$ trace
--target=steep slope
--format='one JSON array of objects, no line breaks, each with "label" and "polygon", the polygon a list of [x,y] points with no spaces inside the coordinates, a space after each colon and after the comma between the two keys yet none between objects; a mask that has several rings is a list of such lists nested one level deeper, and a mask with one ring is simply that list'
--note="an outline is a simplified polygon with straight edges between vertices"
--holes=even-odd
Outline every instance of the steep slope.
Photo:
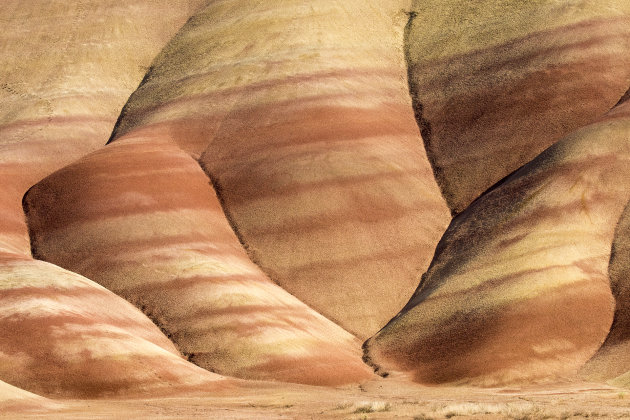
[{"label": "steep slope", "polygon": [[200,369],[181,358],[173,345],[148,318],[126,301],[83,277],[47,263],[9,254],[0,254],[0,374],[1,379],[26,390],[49,396],[78,398],[112,396],[153,395],[203,387],[210,389],[218,384],[220,377]]},{"label": "steep slope", "polygon": [[630,345],[629,327],[630,321],[630,207],[627,205],[618,224],[613,245],[609,268],[609,273],[612,289],[616,302],[614,320],[609,334],[603,346],[582,370],[583,375],[590,380],[603,381],[609,381],[613,384],[628,387],[630,386],[630,357],[629,353]]},{"label": "steep slope", "polygon": [[128,139],[106,147],[51,175],[28,191],[25,202],[34,253],[38,257],[89,277],[142,308],[194,363],[213,371],[246,378],[267,379],[322,385],[335,385],[368,379],[373,373],[361,360],[360,341],[312,310],[269,280],[249,259],[230,226],[208,179],[195,160],[169,142],[152,136],[147,139]]},{"label": "steep slope", "polygon": [[489,187],[532,159],[555,141],[601,116],[615,104],[630,84],[630,2],[617,0],[540,0],[525,2],[502,0],[475,2],[464,0],[416,0],[413,5],[414,15],[406,37],[410,82],[416,114],[433,168],[443,193],[454,214],[459,213]]},{"label": "steep slope", "polygon": [[630,102],[618,106],[599,121],[579,130],[557,143],[477,200],[453,221],[438,246],[434,260],[413,297],[397,317],[365,344],[366,356],[376,365],[384,369],[398,369],[412,372],[418,382],[467,382],[489,384],[518,381],[529,381],[573,374],[592,356],[605,339],[612,321],[614,305],[608,279],[608,266],[615,227],[630,196]]},{"label": "steep slope", "polygon": [[0,9],[2,28],[0,35],[0,251],[29,254],[28,236],[21,208],[21,198],[28,188],[46,175],[104,144],[125,101],[141,80],[149,63],[175,32],[198,7],[207,2],[200,0],[133,0],[122,2],[110,0],[4,0]]},{"label": "steep slope", "polygon": [[252,2],[229,0],[213,3],[190,20],[155,60],[143,83],[126,104],[111,141],[119,141],[126,133],[148,137],[168,135],[184,149],[198,156],[213,181],[228,216],[253,260],[278,284],[320,312],[362,338],[375,333],[406,302],[415,287],[417,276],[427,267],[436,244],[450,217],[436,184],[411,109],[402,44],[408,1],[298,1]]}]

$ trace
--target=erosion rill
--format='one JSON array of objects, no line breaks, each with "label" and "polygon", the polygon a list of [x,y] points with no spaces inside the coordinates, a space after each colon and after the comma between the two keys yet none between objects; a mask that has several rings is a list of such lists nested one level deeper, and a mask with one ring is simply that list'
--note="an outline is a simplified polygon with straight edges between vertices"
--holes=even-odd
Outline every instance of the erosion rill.
[{"label": "erosion rill", "polygon": [[377,331],[399,310],[417,285],[417,278],[428,266],[433,250],[450,217],[433,176],[411,108],[403,49],[403,31],[407,21],[407,1],[345,1],[327,0],[315,2],[285,0],[252,4],[243,0],[214,2],[188,22],[155,60],[145,80],[126,105],[112,137],[114,143],[125,141],[126,136],[167,137],[197,157],[215,186],[225,211],[250,256],[270,278],[305,303],[363,339]]},{"label": "erosion rill", "polygon": [[368,379],[373,373],[361,360],[360,342],[356,338],[305,305],[272,282],[251,262],[228,223],[207,177],[195,160],[172,143],[154,136],[147,139],[128,139],[106,147],[49,176],[30,190],[24,200],[34,253],[37,257],[86,276],[142,308],[192,362],[211,371],[242,378],[269,379],[320,385],[336,385]]},{"label": "erosion rill", "polygon": [[[410,371],[420,383],[468,383],[490,385],[512,382],[527,382],[573,376],[598,349],[608,334],[615,306],[609,283],[609,261],[616,226],[630,197],[630,102],[619,105],[597,121],[580,129],[561,140],[478,199],[454,219],[437,247],[436,255],[415,294],[399,315],[365,344],[366,355],[379,369]],[[614,344],[627,345],[614,326],[602,356],[603,375],[611,378],[628,370],[627,357],[614,360],[605,352],[615,352]],[[626,322],[625,279],[613,277],[613,290],[618,301],[616,324],[622,329]],[[612,259],[611,276],[620,273]],[[615,243],[623,249],[622,239]]]},{"label": "erosion rill", "polygon": [[506,0],[475,2],[465,0],[416,0],[405,44],[409,65],[409,76],[415,111],[437,180],[453,213],[459,213],[488,188],[533,158],[556,141],[578,128],[593,121],[610,109],[630,86],[630,2],[614,0],[539,0],[523,2]]}]

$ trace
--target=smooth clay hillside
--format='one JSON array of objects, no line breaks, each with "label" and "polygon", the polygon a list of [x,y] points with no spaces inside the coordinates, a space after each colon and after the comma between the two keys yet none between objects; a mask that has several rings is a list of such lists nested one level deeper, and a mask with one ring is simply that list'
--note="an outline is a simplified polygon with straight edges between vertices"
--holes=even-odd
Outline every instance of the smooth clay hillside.
[{"label": "smooth clay hillside", "polygon": [[337,385],[369,379],[373,372],[361,361],[360,341],[295,298],[271,281],[252,263],[229,225],[209,180],[196,161],[171,142],[152,137],[114,143],[51,175],[29,190],[24,202],[35,256],[86,276],[129,300],[146,313],[192,362],[213,372],[250,379],[269,379],[319,385]]},{"label": "smooth clay hillside", "polygon": [[128,407],[145,416],[264,417],[406,416],[422,406],[446,418],[465,411],[439,406],[446,401],[484,400],[483,416],[536,417],[486,405],[495,398],[521,404],[527,398],[590,391],[598,403],[630,408],[615,386],[630,387],[630,264],[630,100],[630,3],[626,0],[497,0],[478,2],[459,0],[284,0],[262,1],[228,0],[5,0],[0,8],[0,389],[0,413],[69,410],[82,417],[96,405],[105,417],[129,417]]},{"label": "smooth clay hillside", "polygon": [[523,1],[501,0],[474,2],[463,0],[418,0],[413,3],[413,14],[406,36],[405,45],[409,68],[409,78],[414,107],[429,157],[441,189],[453,213],[459,213],[488,188],[526,163],[552,144],[576,129],[594,121],[614,106],[630,85],[630,2],[623,0],[549,0]]},{"label": "smooth clay hillside", "polygon": [[[573,133],[554,145],[485,194],[454,219],[437,247],[435,258],[413,297],[397,317],[365,344],[366,354],[378,368],[410,371],[419,382],[493,384],[527,382],[572,377],[595,353],[610,333],[607,343],[585,372],[599,379],[612,379],[629,371],[630,364],[620,349],[627,348],[627,278],[623,277],[627,262],[624,234],[625,222],[618,224],[630,196],[630,102],[622,102],[599,120]],[[611,260],[613,241],[616,253]]]},{"label": "smooth clay hillside", "polygon": [[0,8],[1,31],[0,36],[0,250],[29,255],[28,235],[21,208],[21,198],[28,188],[47,175],[105,144],[122,106],[130,94],[138,85],[155,55],[194,11],[205,2],[201,0],[134,0],[126,2],[94,0],[73,1],[5,0]]},{"label": "smooth clay hillside", "polygon": [[145,79],[125,107],[111,140],[116,143],[137,135],[168,138],[197,157],[214,184],[225,211],[251,257],[271,279],[304,302],[359,337],[366,338],[383,326],[402,306],[416,287],[418,276],[426,269],[436,244],[450,217],[437,186],[413,115],[406,79],[403,38],[408,1],[297,1],[251,2],[232,0],[212,3],[188,22],[155,60]]},{"label": "smooth clay hillside", "polygon": [[74,398],[153,396],[187,391],[204,390],[208,393],[227,384],[221,377],[197,367],[185,360],[173,344],[144,314],[120,297],[85,278],[45,262],[11,256],[0,256],[0,373],[0,378],[10,384],[44,396]]},{"label": "smooth clay hillside", "polygon": [[142,313],[124,300],[87,279],[50,264],[32,259],[26,223],[22,208],[22,197],[28,188],[48,174],[105,143],[123,103],[140,81],[151,59],[201,3],[193,1],[164,2],[160,1],[106,2],[98,1],[4,1],[0,10],[3,30],[0,38],[0,203],[0,380],[45,395],[73,397],[128,395],[202,387],[211,391],[220,378],[187,362],[163,333]]}]

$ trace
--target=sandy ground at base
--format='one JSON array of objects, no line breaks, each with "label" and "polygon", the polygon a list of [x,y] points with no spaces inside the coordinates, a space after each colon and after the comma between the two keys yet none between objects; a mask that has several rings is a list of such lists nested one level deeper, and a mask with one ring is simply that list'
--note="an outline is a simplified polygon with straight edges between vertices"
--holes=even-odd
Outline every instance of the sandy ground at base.
[{"label": "sandy ground at base", "polygon": [[453,418],[490,419],[529,419],[630,418],[630,391],[601,384],[587,383],[559,383],[522,387],[498,388],[430,387],[415,384],[401,377],[375,380],[359,385],[330,388],[274,383],[244,382],[240,388],[223,391],[210,395],[181,396],[172,398],[97,400],[65,400],[45,409],[13,407],[0,412],[0,418],[21,419],[53,418],[66,419],[197,419],[411,419],[419,420]]}]

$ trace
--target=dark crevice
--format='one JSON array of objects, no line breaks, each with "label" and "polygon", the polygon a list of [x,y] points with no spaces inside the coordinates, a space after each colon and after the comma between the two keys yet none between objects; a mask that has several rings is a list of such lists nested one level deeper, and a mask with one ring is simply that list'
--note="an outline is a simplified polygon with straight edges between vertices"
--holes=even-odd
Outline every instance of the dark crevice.
[{"label": "dark crevice", "polygon": [[630,87],[615,105],[613,108],[618,106],[630,100]]},{"label": "dark crevice", "polygon": [[164,322],[160,321],[160,317],[140,298],[136,298],[134,299],[127,299],[130,303],[140,310],[147,318],[149,318],[168,339],[174,345],[177,350],[187,361],[192,362],[191,355],[181,350],[175,337],[165,325]]},{"label": "dark crevice", "polygon": [[413,82],[414,67],[412,63],[410,48],[410,34],[413,21],[417,16],[417,12],[412,11],[407,12],[408,18],[407,24],[405,25],[404,32],[403,46],[405,57],[405,61],[407,68],[407,81],[409,92],[412,102],[412,106],[414,114],[424,145],[425,153],[431,166],[434,176],[435,181],[440,189],[442,196],[446,202],[450,210],[452,217],[457,216],[446,189],[444,188],[445,182],[445,177],[442,169],[436,164],[434,155],[430,152],[430,147],[432,140],[432,128],[431,124],[425,117],[424,108],[424,104],[419,101],[420,94],[418,85]]},{"label": "dark crevice", "polygon": [[373,369],[374,373],[386,379],[389,375],[389,372],[386,371],[380,366],[373,361],[370,355],[369,344],[372,339],[372,337],[363,343],[362,348],[363,352],[362,359],[364,363]]},{"label": "dark crevice", "polygon": [[[164,334],[186,360],[191,361],[190,355],[182,351],[179,347],[177,342],[170,331],[152,310],[140,299],[130,299],[124,298],[130,303],[141,311],[147,318],[151,320],[156,327]],[[37,185],[37,183],[29,188],[22,198],[22,206],[25,217],[25,222],[27,226],[30,242],[32,259],[48,262],[44,255],[41,255],[38,251],[37,238],[36,230],[29,221],[30,219],[29,215],[30,211],[29,194]],[[86,278],[83,274],[73,272],[79,275]],[[117,296],[122,297],[119,293],[115,293]],[[63,267],[59,267],[65,270],[68,270]]]},{"label": "dark crevice", "polygon": [[163,47],[161,51],[154,57],[153,62],[150,66],[136,89],[132,93],[127,100],[120,113],[114,126],[111,134],[105,145],[108,145],[118,138],[125,134],[125,132],[122,127],[123,121],[132,123],[131,126],[134,126],[136,121],[131,117],[129,115],[129,109],[134,96],[142,86],[150,82],[154,75],[155,71],[155,65],[164,52],[173,41],[180,37],[184,29],[194,25],[198,15],[212,2],[208,1],[195,8],[195,9],[185,22]]},{"label": "dark crevice", "polygon": [[117,138],[124,134],[122,127],[123,120],[127,120],[131,117],[128,117],[130,105],[136,92],[144,85],[149,82],[152,77],[153,77],[154,67],[155,66],[151,65],[138,86],[130,96],[123,107],[120,113],[114,126],[111,134],[109,138],[106,143],[106,145],[110,144]]},{"label": "dark crevice", "polygon": [[[173,335],[170,331],[154,312],[140,298],[128,299],[115,292],[115,294],[120,297],[123,298],[143,313],[168,339],[183,358],[190,362],[194,363],[193,361],[194,355],[181,350]],[[36,231],[29,222],[30,205],[28,197],[30,193],[37,185],[37,183],[27,190],[22,199],[22,206],[24,213],[30,241],[31,253],[33,259],[45,262],[48,262],[46,258],[37,251],[38,247],[36,239]],[[86,278],[83,274],[73,272],[79,275]],[[59,267],[65,270],[67,268]]]},{"label": "dark crevice", "polygon": [[339,321],[331,317],[312,307],[309,303],[304,301],[289,291],[278,282],[272,272],[265,267],[256,256],[254,251],[247,243],[227,205],[226,205],[222,186],[215,176],[213,176],[209,168],[203,163],[201,159],[196,159],[199,165],[208,178],[222,209],[224,215],[237,239],[245,251],[251,262],[272,282],[285,292],[293,297],[298,301],[302,303],[310,310],[325,318],[357,339],[358,334],[343,327]]},{"label": "dark crevice", "polygon": [[225,202],[224,198],[223,187],[216,178],[217,177],[212,176],[208,168],[203,164],[201,160],[197,159],[198,163],[208,178],[223,211],[223,213],[236,237],[241,245],[243,247],[252,263],[253,263],[270,278],[266,270],[264,270],[260,262],[258,261],[253,252],[246,242],[235,221]]},{"label": "dark crevice", "polygon": [[[403,45],[404,55],[404,59],[407,69],[407,79],[408,89],[416,122],[420,131],[426,155],[433,171],[434,179],[440,189],[441,193],[449,208],[453,217],[456,215],[451,207],[445,191],[440,181],[444,178],[443,173],[436,165],[432,155],[429,151],[429,147],[432,139],[432,128],[431,124],[424,116],[424,106],[419,100],[420,97],[418,87],[413,81],[413,67],[411,63],[410,43],[409,39],[413,20],[418,16],[415,11],[407,11],[408,20],[404,29]],[[370,342],[382,331],[389,325],[401,316],[408,304],[404,308],[389,321],[374,335],[363,343],[362,348],[363,353],[362,358],[363,362],[373,369],[374,373],[384,378],[389,377],[389,372],[386,371],[371,358],[370,351]],[[422,275],[420,283],[416,291],[422,288],[425,276]]]},{"label": "dark crevice", "polygon": [[547,149],[530,161],[523,164],[512,172],[507,174],[501,179],[492,185],[480,194],[467,205],[465,207],[462,211],[456,214],[453,214],[454,219],[458,215],[464,212],[475,205],[483,199],[489,194],[493,191],[498,189],[512,179],[513,175],[518,172],[537,158],[548,150]]},{"label": "dark crevice", "polygon": [[37,250],[37,246],[35,238],[36,236],[34,231],[29,221],[29,216],[30,208],[28,200],[28,196],[30,192],[34,189],[37,184],[32,185],[22,197],[22,206],[24,217],[24,221],[26,225],[29,238],[30,245],[31,255],[33,259],[38,260],[45,261],[42,255],[39,254]]},{"label": "dark crevice", "polygon": [[180,348],[177,338],[174,335],[161,319],[161,318],[149,305],[145,304],[142,298],[136,298],[132,299],[127,299],[130,303],[140,310],[145,316],[153,322],[157,327],[168,339],[174,346],[180,355],[187,361],[212,373],[223,374],[204,363],[204,366],[200,365],[197,354],[193,352],[187,352]]},{"label": "dark crevice", "polygon": [[[562,139],[560,139],[554,143],[544,150],[531,160],[528,162],[526,162],[518,168],[513,171],[505,176],[494,184],[488,188],[477,197],[470,203],[466,207],[462,212],[466,209],[471,207],[477,202],[484,197],[493,191],[499,188],[512,178],[514,174],[515,174],[535,160],[546,154],[552,153],[553,149]],[[618,106],[630,100],[630,89],[628,89],[624,95],[620,99],[608,112],[609,112]],[[581,129],[583,127],[577,127],[576,131]],[[597,120],[593,122],[597,124]]]}]

